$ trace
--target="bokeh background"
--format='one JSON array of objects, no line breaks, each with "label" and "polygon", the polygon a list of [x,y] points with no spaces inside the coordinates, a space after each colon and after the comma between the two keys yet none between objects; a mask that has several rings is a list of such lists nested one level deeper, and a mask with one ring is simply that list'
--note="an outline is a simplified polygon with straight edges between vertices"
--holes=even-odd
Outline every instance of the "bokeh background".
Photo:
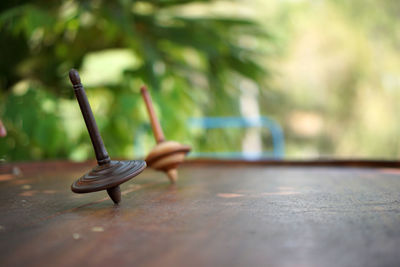
[{"label": "bokeh background", "polygon": [[1,2],[0,21],[0,116],[9,134],[0,140],[0,157],[2,161],[58,159],[83,160],[94,157],[89,138],[67,75],[71,67],[79,70],[108,152],[113,158],[141,158],[155,144],[139,89],[142,84],[148,84],[167,138],[193,145],[194,155],[223,155],[243,151],[265,156],[275,149],[270,130],[256,127],[242,128],[207,129],[190,124],[191,118],[219,117],[235,117],[252,118],[264,116],[280,125],[283,131],[285,158],[312,158],[319,157],[397,159],[400,153],[400,124],[398,118],[400,111],[400,2],[391,0],[282,0],[192,1],[188,0],[138,1],[73,0],[55,1],[9,1]]}]

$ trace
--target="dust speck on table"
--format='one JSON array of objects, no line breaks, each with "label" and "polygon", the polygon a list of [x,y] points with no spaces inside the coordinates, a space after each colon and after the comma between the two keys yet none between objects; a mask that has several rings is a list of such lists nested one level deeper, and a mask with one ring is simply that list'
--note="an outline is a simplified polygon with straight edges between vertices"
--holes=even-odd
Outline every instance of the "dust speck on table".
[{"label": "dust speck on table", "polygon": [[21,187],[21,188],[25,190],[27,190],[31,189],[31,185],[27,184],[26,184]]},{"label": "dust speck on table", "polygon": [[93,227],[92,226],[91,231],[96,232],[103,232],[104,230],[104,228],[99,226],[94,226],[96,227]]},{"label": "dust speck on table", "polygon": [[78,233],[73,233],[72,238],[73,236],[73,239],[77,240],[81,238],[80,234]]}]

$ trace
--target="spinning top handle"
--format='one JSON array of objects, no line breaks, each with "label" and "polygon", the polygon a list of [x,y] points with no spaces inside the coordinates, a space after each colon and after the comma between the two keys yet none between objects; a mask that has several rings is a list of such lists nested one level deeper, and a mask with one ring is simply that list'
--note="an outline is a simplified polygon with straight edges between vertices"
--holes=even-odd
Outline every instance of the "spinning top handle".
[{"label": "spinning top handle", "polygon": [[71,69],[69,73],[69,77],[73,86],[75,95],[77,99],[88,131],[93,145],[97,161],[99,165],[103,165],[109,163],[110,159],[103,142],[101,137],[94,117],[83,86],[81,83],[80,77],[78,73],[75,69]]},{"label": "spinning top handle", "polygon": [[157,118],[153,107],[151,97],[147,90],[146,86],[142,86],[141,89],[141,93],[145,102],[149,115],[152,127],[156,142],[159,143],[165,141],[165,137],[164,136],[163,131]]}]

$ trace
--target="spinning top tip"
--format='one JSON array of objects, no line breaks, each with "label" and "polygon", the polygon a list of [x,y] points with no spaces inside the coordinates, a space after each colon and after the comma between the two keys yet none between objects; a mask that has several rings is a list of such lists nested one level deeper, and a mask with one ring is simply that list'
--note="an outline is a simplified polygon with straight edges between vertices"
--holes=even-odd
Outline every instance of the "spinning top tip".
[{"label": "spinning top tip", "polygon": [[69,77],[71,81],[72,84],[75,85],[80,84],[81,82],[79,74],[77,70],[73,69],[72,68],[69,72]]},{"label": "spinning top tip", "polygon": [[172,184],[176,183],[176,182],[178,178],[178,174],[177,169],[170,169],[167,171],[167,175],[169,179]]},{"label": "spinning top tip", "polygon": [[121,194],[120,187],[118,186],[115,187],[107,189],[107,192],[108,194],[115,204],[119,204],[121,200]]}]

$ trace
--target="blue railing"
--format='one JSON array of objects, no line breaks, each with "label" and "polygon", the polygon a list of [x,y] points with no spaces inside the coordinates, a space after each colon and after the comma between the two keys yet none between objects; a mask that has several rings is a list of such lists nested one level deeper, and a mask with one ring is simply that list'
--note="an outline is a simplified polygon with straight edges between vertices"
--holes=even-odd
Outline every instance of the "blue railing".
[{"label": "blue railing", "polygon": [[193,118],[189,119],[187,124],[191,128],[215,129],[222,128],[247,128],[256,127],[267,128],[271,134],[273,146],[273,152],[265,151],[261,153],[243,152],[193,152],[191,156],[210,157],[239,157],[254,158],[265,157],[284,158],[284,137],[282,129],[278,123],[271,119],[265,116],[261,116],[259,117],[213,117]]},{"label": "blue railing", "polygon": [[[273,149],[272,151],[264,151],[260,153],[256,152],[191,152],[189,157],[230,158],[245,158],[249,159],[262,158],[284,158],[284,137],[282,129],[278,123],[271,119],[265,116],[259,117],[213,117],[191,118],[186,122],[189,128],[215,129],[234,128],[246,128],[259,127],[268,129],[271,134]],[[134,142],[134,154],[138,157],[143,157],[145,153],[142,140],[141,139],[144,134],[150,129],[149,123],[141,124],[136,131]]]}]

